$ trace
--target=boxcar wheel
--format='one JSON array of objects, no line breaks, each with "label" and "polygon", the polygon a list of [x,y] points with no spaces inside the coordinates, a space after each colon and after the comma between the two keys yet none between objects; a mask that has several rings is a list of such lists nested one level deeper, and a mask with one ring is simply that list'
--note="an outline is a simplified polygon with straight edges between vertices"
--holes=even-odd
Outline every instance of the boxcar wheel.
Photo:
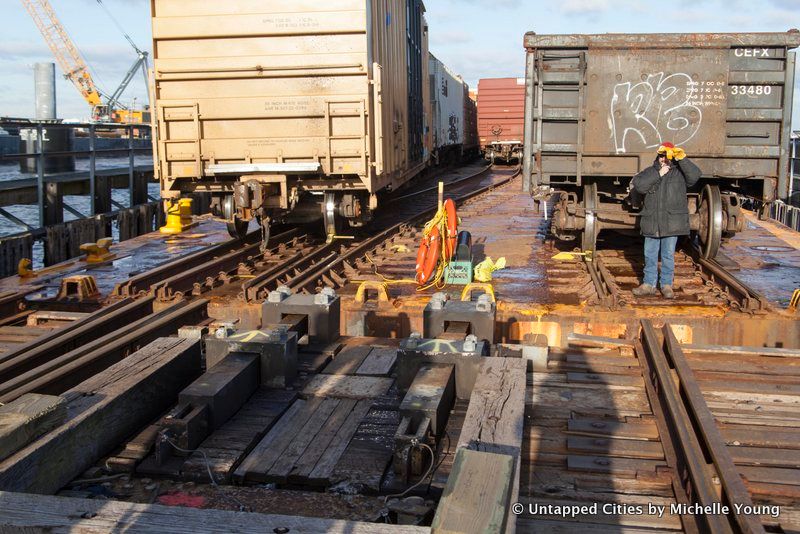
[{"label": "boxcar wheel", "polygon": [[332,241],[334,236],[341,234],[344,227],[342,217],[338,212],[338,206],[339,200],[334,192],[325,192],[322,208],[323,214],[323,225],[325,234],[328,242]]},{"label": "boxcar wheel", "polygon": [[245,237],[247,233],[249,222],[241,219],[236,215],[232,220],[228,220],[226,224],[229,235],[234,238],[241,239]]},{"label": "boxcar wheel", "polygon": [[581,242],[582,251],[592,253],[596,250],[596,246],[597,236],[599,232],[599,225],[597,219],[596,211],[598,206],[597,197],[597,187],[595,183],[584,185],[584,200],[583,200],[585,215],[584,229],[582,233]]},{"label": "boxcar wheel", "polygon": [[722,225],[723,225],[722,202],[719,187],[715,185],[706,185],[702,190],[698,212],[700,216],[698,235],[702,257],[706,259],[712,259],[716,256],[721,244],[723,230]]},{"label": "boxcar wheel", "polygon": [[226,220],[226,225],[229,235],[234,238],[240,239],[244,238],[247,233],[249,222],[240,218],[235,212],[233,197],[232,195],[228,195],[223,199],[222,206],[223,215]]}]

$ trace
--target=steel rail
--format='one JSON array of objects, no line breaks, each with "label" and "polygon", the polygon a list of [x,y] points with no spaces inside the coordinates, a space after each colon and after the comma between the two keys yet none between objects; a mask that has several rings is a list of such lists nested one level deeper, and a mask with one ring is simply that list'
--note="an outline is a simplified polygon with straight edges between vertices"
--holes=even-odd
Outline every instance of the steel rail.
[{"label": "steel rail", "polygon": [[722,287],[727,294],[736,300],[736,304],[742,311],[753,312],[767,312],[773,308],[764,297],[734,276],[715,260],[702,258],[699,251],[692,245],[684,245],[683,249],[701,269],[701,273],[706,276],[707,280]]},{"label": "steel rail", "polygon": [[291,285],[292,277],[282,284],[280,280],[292,271],[299,271],[298,275],[305,270],[312,268],[319,263],[327,261],[338,254],[336,250],[341,245],[333,243],[321,245],[315,250],[299,252],[282,263],[246,282],[242,286],[245,299],[250,303],[267,297],[267,293],[279,285]]},{"label": "steel rail", "polygon": [[[664,409],[664,419],[669,432],[661,438],[671,439],[677,458],[677,474],[684,485],[686,493],[695,502],[704,507],[712,507],[719,502],[716,485],[686,407],[682,401],[680,392],[674,380],[660,341],[650,320],[642,320],[641,340],[637,346],[637,351],[641,346],[640,359],[646,366],[645,381],[650,381]],[[709,531],[716,533],[730,533],[734,532],[728,517],[710,513],[700,515],[701,520]]]},{"label": "steel rail", "polygon": [[179,327],[189,324],[198,324],[207,318],[207,300],[199,299],[191,302],[180,301],[159,312],[152,314],[49,361],[0,385],[0,403],[7,403],[26,393],[34,392],[48,394],[59,394],[117,362],[157,338],[174,334]]},{"label": "steel rail", "polygon": [[[465,181],[470,180],[487,172],[493,168],[493,165],[488,165],[478,171],[467,176],[448,182],[443,183],[446,186],[450,186],[461,183]],[[394,197],[389,200],[390,204],[398,201],[417,196],[424,193],[438,190],[438,183],[437,185],[416,191],[414,191],[398,197]]]},{"label": "steel rail", "polygon": [[0,293],[0,318],[5,319],[18,315],[24,311],[24,300],[27,292],[8,291],[6,292]]},{"label": "steel rail", "polygon": [[[435,206],[415,214],[381,231],[374,236],[356,244],[344,251],[336,257],[331,257],[327,263],[296,277],[287,285],[295,291],[314,292],[316,288],[315,284],[322,276],[342,266],[347,260],[363,255],[394,235],[401,233],[403,229],[411,227],[434,215],[439,207]],[[460,204],[474,197],[492,190],[498,186],[506,184],[521,173],[518,167],[513,174],[500,181],[466,193],[454,199],[455,203]],[[481,173],[477,173],[469,178],[475,178],[492,167],[486,167]]]},{"label": "steel rail", "polygon": [[[210,264],[233,253],[238,252],[243,255],[258,249],[261,237],[261,231],[249,232],[243,240],[233,239],[203,249],[183,257],[160,265],[143,273],[138,274],[119,284],[113,290],[112,295],[133,297],[146,292],[155,291],[155,286],[167,279],[180,280],[181,275],[186,276],[186,272],[201,265]],[[283,241],[288,241],[298,233],[298,229],[294,229],[271,237],[269,241],[270,245],[274,245]]]},{"label": "steel rail", "polygon": [[714,417],[707,405],[693,372],[669,323],[665,323],[662,329],[666,359],[674,370],[677,377],[678,386],[682,393],[694,426],[699,432],[702,444],[712,460],[722,486],[723,500],[727,502],[739,531],[746,533],[764,533],[764,528],[756,516],[736,512],[735,504],[752,508],[752,500],[731,457],[726,444],[718,428]]},{"label": "steel rail", "polygon": [[0,384],[49,361],[99,337],[117,331],[132,322],[152,313],[153,297],[134,300],[127,298],[114,303],[70,324],[31,341],[9,352],[0,355]]},{"label": "steel rail", "polygon": [[617,308],[617,299],[611,290],[612,284],[608,281],[614,278],[609,278],[607,268],[605,271],[600,268],[601,259],[599,257],[590,259],[584,258],[584,262],[593,284],[598,300],[598,304],[613,309]]}]

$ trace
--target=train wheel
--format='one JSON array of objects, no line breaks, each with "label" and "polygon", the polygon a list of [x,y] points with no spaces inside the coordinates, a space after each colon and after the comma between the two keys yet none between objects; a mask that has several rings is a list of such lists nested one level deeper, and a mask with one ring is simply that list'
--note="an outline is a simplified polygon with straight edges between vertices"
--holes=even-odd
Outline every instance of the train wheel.
[{"label": "train wheel", "polygon": [[335,192],[327,192],[324,194],[323,207],[323,219],[324,229],[328,242],[332,241],[333,237],[340,234],[343,228],[343,221],[341,216],[337,213],[338,209],[337,206],[338,204]]},{"label": "train wheel", "polygon": [[236,214],[232,195],[228,195],[223,199],[222,206],[223,215],[226,220],[226,225],[229,235],[234,238],[241,239],[245,237],[249,225],[249,221],[243,220]]},{"label": "train wheel", "polygon": [[706,185],[703,189],[700,199],[700,204],[698,212],[700,216],[698,236],[701,247],[702,258],[713,259],[717,253],[721,244],[723,229],[723,219],[721,195],[718,186],[714,185]]},{"label": "train wheel", "polygon": [[599,225],[597,220],[596,211],[598,206],[597,187],[595,183],[584,185],[583,189],[584,195],[585,222],[581,242],[582,251],[592,253],[596,250],[596,242],[599,231]]}]

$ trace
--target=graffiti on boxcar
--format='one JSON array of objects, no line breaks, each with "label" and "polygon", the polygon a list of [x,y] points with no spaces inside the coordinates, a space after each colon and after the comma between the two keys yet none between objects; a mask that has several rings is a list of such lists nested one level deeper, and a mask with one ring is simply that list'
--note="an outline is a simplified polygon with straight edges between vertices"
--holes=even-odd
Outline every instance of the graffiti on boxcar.
[{"label": "graffiti on boxcar", "polygon": [[459,117],[454,114],[450,114],[449,118],[448,129],[448,138],[451,143],[459,143]]},{"label": "graffiti on boxcar", "polygon": [[610,104],[610,118],[616,153],[623,153],[643,147],[649,149],[656,148],[664,141],[669,141],[677,145],[684,144],[696,135],[702,123],[702,111],[697,101],[698,83],[685,73],[667,74],[660,72],[647,75],[645,80],[637,83],[625,82],[615,85]]}]

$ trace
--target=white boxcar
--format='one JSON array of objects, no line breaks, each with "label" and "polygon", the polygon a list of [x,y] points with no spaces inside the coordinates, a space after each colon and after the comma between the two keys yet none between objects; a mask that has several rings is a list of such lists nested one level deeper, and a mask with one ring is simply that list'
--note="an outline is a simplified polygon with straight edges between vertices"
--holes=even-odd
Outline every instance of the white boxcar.
[{"label": "white boxcar", "polygon": [[422,0],[331,0],[324,2],[297,0],[286,2],[255,0],[151,0],[153,30],[156,162],[163,198],[175,198],[192,191],[211,191],[229,222],[232,235],[243,235],[249,219],[256,218],[263,223],[301,214],[319,215],[321,203],[329,234],[336,219],[358,224],[376,207],[378,191],[400,186],[425,168],[424,121],[428,87],[427,31]]},{"label": "white boxcar", "polygon": [[429,68],[431,99],[431,123],[433,150],[433,154],[437,162],[450,157],[460,158],[461,150],[464,140],[464,101],[465,95],[463,79],[454,73],[433,55],[429,53]]}]

